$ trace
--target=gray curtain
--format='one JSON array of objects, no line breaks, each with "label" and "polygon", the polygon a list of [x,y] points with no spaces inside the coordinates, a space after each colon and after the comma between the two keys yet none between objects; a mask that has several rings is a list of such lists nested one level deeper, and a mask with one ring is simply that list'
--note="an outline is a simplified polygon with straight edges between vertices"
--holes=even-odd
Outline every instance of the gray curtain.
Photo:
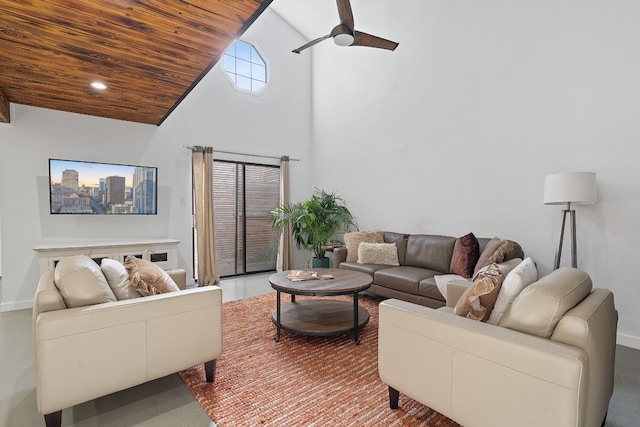
[{"label": "gray curtain", "polygon": [[193,148],[192,160],[195,207],[195,216],[194,220],[197,239],[197,270],[198,286],[212,285],[218,282],[220,277],[216,257],[213,192],[213,147],[198,147]]},{"label": "gray curtain", "polygon": [[[277,271],[284,271],[292,269],[293,265],[292,254],[292,242],[291,227],[289,223],[285,227],[280,230],[278,251],[276,267]],[[286,205],[290,204],[289,166],[289,156],[282,156],[280,164],[280,205]]]}]

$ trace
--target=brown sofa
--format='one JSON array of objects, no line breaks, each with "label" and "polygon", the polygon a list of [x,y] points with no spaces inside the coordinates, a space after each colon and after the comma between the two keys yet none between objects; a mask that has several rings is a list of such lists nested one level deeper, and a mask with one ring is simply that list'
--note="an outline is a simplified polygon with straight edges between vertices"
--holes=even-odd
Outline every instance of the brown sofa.
[{"label": "brown sofa", "polygon": [[[436,284],[434,276],[452,273],[452,259],[457,238],[448,236],[415,234],[407,234],[384,231],[383,238],[385,243],[395,243],[397,247],[399,266],[376,264],[365,264],[347,261],[347,247],[336,248],[333,252],[333,267],[363,272],[373,276],[373,282],[368,291],[383,298],[394,298],[434,308],[445,307],[446,301]],[[513,249],[505,254],[503,262],[515,258],[524,258],[523,250],[518,243],[513,242]],[[490,238],[478,238],[479,248],[479,253],[482,253]]]}]

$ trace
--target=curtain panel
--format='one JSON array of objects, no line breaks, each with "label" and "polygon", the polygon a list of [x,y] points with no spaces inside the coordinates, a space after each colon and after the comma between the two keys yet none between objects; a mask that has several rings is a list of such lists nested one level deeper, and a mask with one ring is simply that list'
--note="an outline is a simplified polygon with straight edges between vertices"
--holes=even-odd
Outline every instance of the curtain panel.
[{"label": "curtain panel", "polygon": [[213,191],[213,147],[193,147],[192,156],[193,179],[195,206],[195,216],[194,220],[197,239],[197,246],[198,258],[197,262],[198,286],[204,286],[218,283],[220,279],[216,256]]},{"label": "curtain panel", "polygon": [[[280,230],[278,250],[276,264],[276,268],[278,272],[292,269],[293,265],[292,254],[292,242],[291,225],[288,224]],[[280,164],[280,205],[290,205],[289,162],[289,156],[282,156]]]}]

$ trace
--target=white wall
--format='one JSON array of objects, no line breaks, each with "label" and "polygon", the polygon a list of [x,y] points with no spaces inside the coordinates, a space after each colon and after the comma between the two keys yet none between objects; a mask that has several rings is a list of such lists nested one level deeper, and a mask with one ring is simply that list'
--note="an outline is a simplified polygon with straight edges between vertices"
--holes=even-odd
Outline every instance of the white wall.
[{"label": "white wall", "polygon": [[[637,267],[640,251],[636,239],[640,232],[640,128],[637,121],[640,114],[640,57],[638,53],[640,2],[622,1],[601,2],[532,0],[448,1],[407,0],[402,2],[378,1],[354,6],[357,28],[400,42],[395,53],[367,48],[339,48],[328,42],[313,47],[313,86],[314,162],[319,166],[314,172],[314,185],[342,194],[358,218],[362,229],[372,228],[417,233],[436,233],[458,236],[471,231],[482,237],[500,236],[517,240],[545,275],[551,270],[559,232],[561,207],[542,205],[544,175],[567,171],[594,171],[597,175],[600,202],[596,205],[577,207],[578,265],[592,276],[595,286],[612,289],[619,312],[619,343],[640,348],[640,318],[637,314],[640,289]],[[570,262],[570,253],[563,253],[563,266]]]},{"label": "white wall", "polygon": [[[12,124],[0,126],[0,204],[2,227],[2,311],[30,307],[39,275],[37,256],[32,248],[38,244],[64,241],[148,238],[179,238],[179,266],[191,272],[191,183],[190,152],[182,146],[207,145],[217,149],[276,156],[287,155],[304,160],[292,163],[292,195],[297,198],[304,197],[312,188],[310,181],[310,59],[290,54],[289,44],[305,42],[300,35],[268,9],[242,38],[256,44],[272,65],[270,84],[260,97],[235,91],[221,70],[214,68],[160,127],[132,123],[17,105],[13,105]],[[48,214],[48,158],[57,158],[158,166],[158,216],[57,216]],[[233,156],[225,157],[255,162],[261,159]]]}]

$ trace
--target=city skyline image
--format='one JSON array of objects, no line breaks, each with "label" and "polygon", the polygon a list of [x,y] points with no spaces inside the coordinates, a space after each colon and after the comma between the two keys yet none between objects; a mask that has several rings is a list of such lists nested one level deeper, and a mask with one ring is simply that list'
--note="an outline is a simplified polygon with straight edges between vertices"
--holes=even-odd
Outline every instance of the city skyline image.
[{"label": "city skyline image", "polygon": [[67,160],[49,159],[50,181],[50,214],[157,214],[157,168],[152,167]]}]

